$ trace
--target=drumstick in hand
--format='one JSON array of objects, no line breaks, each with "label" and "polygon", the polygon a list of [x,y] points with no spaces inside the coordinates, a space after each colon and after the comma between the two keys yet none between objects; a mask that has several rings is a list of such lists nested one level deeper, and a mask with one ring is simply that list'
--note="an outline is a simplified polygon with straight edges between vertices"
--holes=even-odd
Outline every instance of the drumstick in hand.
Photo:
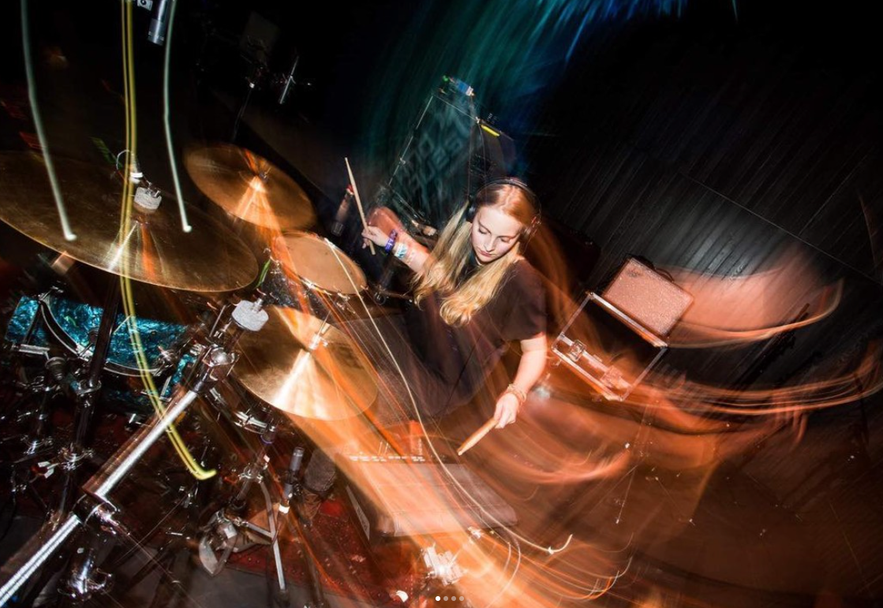
[{"label": "drumstick in hand", "polygon": [[496,418],[491,418],[481,427],[476,431],[458,448],[457,452],[458,456],[462,456],[466,451],[470,449],[475,445],[483,438],[496,426],[497,422]]},{"label": "drumstick in hand", "polygon": [[[345,162],[346,164],[350,182],[353,188],[353,192],[354,196],[364,229],[367,231],[368,227],[365,214],[361,203],[359,194],[350,164],[347,157],[345,157]],[[376,255],[373,242],[368,239],[368,242],[372,255]]]}]

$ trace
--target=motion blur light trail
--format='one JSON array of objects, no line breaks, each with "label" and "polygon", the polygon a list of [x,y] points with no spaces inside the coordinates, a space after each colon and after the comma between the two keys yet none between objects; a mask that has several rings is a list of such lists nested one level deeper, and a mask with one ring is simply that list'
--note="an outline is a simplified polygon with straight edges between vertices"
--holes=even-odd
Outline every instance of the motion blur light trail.
[{"label": "motion blur light trail", "polygon": [[59,220],[66,240],[76,240],[76,234],[71,230],[63,199],[48,147],[48,143],[40,113],[36,90],[36,82],[31,51],[30,30],[30,24],[28,10],[28,0],[21,0],[21,16],[23,51],[27,80],[28,93],[34,125],[37,133],[53,194],[59,214]]},{"label": "motion blur light trail", "polygon": [[676,283],[694,297],[693,302],[675,328],[669,341],[675,348],[706,348],[739,345],[768,339],[777,335],[814,324],[831,315],[839,306],[843,289],[842,281],[825,284],[812,265],[795,247],[781,253],[768,270],[745,276],[718,276],[677,269],[671,271]]},{"label": "motion blur light trail", "polygon": [[168,156],[175,194],[178,203],[183,232],[190,232],[192,228],[187,219],[183,194],[181,188],[173,142],[170,120],[171,108],[169,83],[170,79],[171,52],[177,4],[177,0],[170,0],[170,4],[164,58],[163,81],[163,115],[164,131]]}]

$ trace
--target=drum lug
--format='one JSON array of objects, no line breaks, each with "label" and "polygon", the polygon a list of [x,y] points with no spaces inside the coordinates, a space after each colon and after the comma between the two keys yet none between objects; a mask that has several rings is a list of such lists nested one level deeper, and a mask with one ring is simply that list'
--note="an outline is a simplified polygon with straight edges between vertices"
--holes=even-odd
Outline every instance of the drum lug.
[{"label": "drum lug", "polygon": [[101,390],[101,382],[97,381],[90,385],[89,383],[74,379],[70,381],[70,388],[76,397],[81,398],[86,397]]}]

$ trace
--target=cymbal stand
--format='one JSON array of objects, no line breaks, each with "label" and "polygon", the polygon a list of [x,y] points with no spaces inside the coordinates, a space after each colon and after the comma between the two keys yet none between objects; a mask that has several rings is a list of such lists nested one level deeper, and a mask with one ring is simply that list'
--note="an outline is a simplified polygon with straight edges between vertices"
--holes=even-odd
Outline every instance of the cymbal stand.
[{"label": "cymbal stand", "polygon": [[[312,605],[305,608],[327,608],[328,605],[320,581],[320,575],[313,556],[316,554],[309,530],[312,526],[311,522],[300,522],[296,525],[290,517],[285,519],[290,530],[298,535],[303,545],[303,552],[308,582],[313,601]],[[292,500],[298,505],[302,506],[304,498],[303,486],[299,480],[298,472],[303,458],[303,449],[299,447],[294,450],[290,464],[283,480],[282,500],[278,506],[278,513],[289,514]]]},{"label": "cymbal stand", "polygon": [[[255,484],[259,485],[266,495],[266,486],[264,480],[269,460],[268,451],[275,439],[277,430],[275,425],[268,421],[258,421],[251,419],[249,421],[262,429],[260,436],[260,447],[252,452],[252,458],[242,469],[237,478],[235,495],[229,500],[227,504],[214,514],[205,529],[207,533],[203,535],[200,541],[200,558],[206,570],[213,576],[219,573],[234,550],[235,538],[239,532],[230,528],[230,524],[260,533],[267,532],[239,517],[247,505],[247,500],[250,489]],[[269,517],[269,524],[273,534],[263,534],[272,540],[276,537],[273,517]],[[224,551],[218,560],[213,552],[216,547]],[[268,516],[271,512],[270,508],[272,501],[268,501]],[[280,580],[280,587],[284,588],[284,580]],[[213,537],[211,530],[218,532]]]},{"label": "cymbal stand", "polygon": [[235,142],[238,135],[240,124],[244,116],[254,90],[258,85],[261,80],[267,74],[267,66],[262,62],[258,61],[253,70],[246,78],[247,88],[243,101],[241,103],[235,119],[230,139],[230,142]]},{"label": "cymbal stand", "polygon": [[[60,391],[51,381],[54,374],[39,374],[32,379],[28,376],[26,366],[21,360],[22,356],[36,356],[42,360],[48,359],[45,364],[48,370],[50,360],[54,362],[56,358],[49,358],[49,348],[32,346],[30,342],[38,327],[39,308],[31,319],[20,341],[15,343],[4,342],[0,348],[0,364],[10,370],[11,385],[16,395],[3,408],[0,418],[0,426],[6,427],[10,422],[14,424],[33,418],[30,432],[23,437],[18,435],[0,439],[0,444],[21,441],[24,445],[25,458],[15,461],[15,464],[52,447],[53,439],[48,431],[49,424],[48,403]],[[33,409],[22,409],[33,396],[35,404]],[[9,322],[14,323],[15,314]]]},{"label": "cymbal stand", "polygon": [[187,378],[170,403],[164,415],[155,417],[150,424],[143,427],[122,446],[83,487],[84,493],[63,522],[49,522],[0,568],[0,607],[15,596],[19,589],[44,567],[47,561],[58,554],[75,533],[84,531],[88,539],[74,551],[68,578],[60,585],[64,593],[81,602],[106,588],[111,577],[98,569],[109,545],[117,538],[125,539],[130,537],[115,515],[121,510],[110,501],[109,494],[123,479],[177,418],[184,413],[197,397],[205,394],[218,382],[227,377],[239,356],[232,350],[243,331],[259,331],[267,321],[267,313],[262,310],[262,299],[253,302],[244,300],[238,303],[226,323],[217,325],[205,344],[199,345],[197,359]]},{"label": "cymbal stand", "polygon": [[[56,523],[69,512],[74,501],[78,475],[77,470],[84,461],[93,456],[93,450],[88,446],[95,406],[102,387],[101,378],[104,371],[120,300],[121,291],[119,281],[112,280],[106,293],[95,344],[89,359],[85,377],[81,381],[73,374],[66,373],[66,359],[58,359],[51,365],[47,362],[47,369],[56,387],[71,395],[75,403],[74,430],[70,442],[61,448],[54,459],[39,464],[40,474],[48,477],[57,467],[64,475],[57,507],[52,517]],[[36,427],[37,441],[45,428],[44,423],[48,421],[48,413],[45,409],[37,413]]]},{"label": "cymbal stand", "polygon": [[[287,516],[290,511],[292,497],[300,501],[302,494],[297,480],[305,449],[299,446],[294,448],[287,470],[281,477],[283,484],[282,495],[278,502],[273,502],[266,480],[269,463],[268,453],[276,438],[277,427],[270,412],[264,412],[268,414],[263,421],[250,416],[245,421],[237,420],[230,421],[235,425],[260,431],[260,445],[238,476],[235,494],[226,505],[217,511],[203,529],[204,533],[199,540],[198,556],[203,568],[213,577],[222,571],[233,552],[252,546],[255,542],[237,546],[237,540],[259,537],[269,541],[276,571],[275,601],[279,605],[287,605],[289,601],[279,543],[280,523],[285,520],[294,535],[299,538],[305,547],[309,546],[303,531],[296,528]],[[254,485],[259,486],[264,502],[267,519],[267,528],[262,527],[243,517],[249,492]],[[310,551],[305,550],[304,555],[314,608],[322,608],[327,606],[321,586],[318,572]],[[226,412],[231,410],[217,391],[213,390],[207,395],[213,405],[222,404],[220,410]]]},{"label": "cymbal stand", "polygon": [[[42,357],[45,361],[43,373],[39,373],[30,379],[23,370],[23,376],[14,382],[15,387],[19,392],[5,408],[5,412],[0,417],[0,425],[5,426],[10,423],[16,425],[30,419],[30,424],[24,435],[17,434],[0,439],[0,444],[17,443],[21,448],[13,451],[20,457],[13,456],[12,464],[19,464],[40,456],[52,450],[56,439],[51,435],[50,412],[50,402],[62,392],[62,382],[67,366],[67,361],[62,357],[53,357],[46,359],[49,348],[32,347],[33,351],[41,350]],[[16,351],[26,349],[27,344],[13,346]]]},{"label": "cymbal stand", "polygon": [[[9,406],[9,415],[0,417],[0,425],[5,426],[8,420],[14,417],[16,423],[30,418],[30,425],[24,435],[16,434],[0,440],[0,444],[16,444],[12,449],[3,455],[10,458],[4,462],[3,474],[9,476],[9,493],[0,505],[0,514],[5,514],[6,509],[10,508],[9,525],[14,521],[17,510],[19,496],[27,493],[38,507],[42,513],[50,513],[50,508],[34,482],[42,474],[30,464],[32,460],[43,457],[53,449],[55,442],[51,432],[50,418],[51,414],[50,401],[61,393],[61,388],[54,378],[53,369],[63,370],[67,363],[60,357],[53,357],[46,362],[46,373],[41,374],[31,380],[26,380],[22,387],[24,394],[18,396]],[[6,532],[1,532],[0,539],[4,537]]]}]

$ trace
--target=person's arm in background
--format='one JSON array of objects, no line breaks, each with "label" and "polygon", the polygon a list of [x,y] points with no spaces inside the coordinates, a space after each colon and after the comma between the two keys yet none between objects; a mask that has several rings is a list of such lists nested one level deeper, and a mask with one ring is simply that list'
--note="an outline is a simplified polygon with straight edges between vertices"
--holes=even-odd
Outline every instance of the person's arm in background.
[{"label": "person's arm in background", "polygon": [[370,212],[367,220],[368,226],[362,232],[362,237],[384,249],[385,248],[394,229],[396,231],[395,244],[388,255],[395,255],[412,271],[419,273],[423,270],[425,263],[429,256],[429,251],[408,234],[398,217],[389,209],[385,207],[377,207]]},{"label": "person's arm in background", "polygon": [[545,369],[547,356],[547,343],[545,334],[540,334],[534,337],[520,341],[521,355],[515,377],[507,390],[499,396],[497,400],[494,418],[497,422],[496,428],[502,428],[516,421],[519,408],[526,399],[529,392],[541,377]]}]

